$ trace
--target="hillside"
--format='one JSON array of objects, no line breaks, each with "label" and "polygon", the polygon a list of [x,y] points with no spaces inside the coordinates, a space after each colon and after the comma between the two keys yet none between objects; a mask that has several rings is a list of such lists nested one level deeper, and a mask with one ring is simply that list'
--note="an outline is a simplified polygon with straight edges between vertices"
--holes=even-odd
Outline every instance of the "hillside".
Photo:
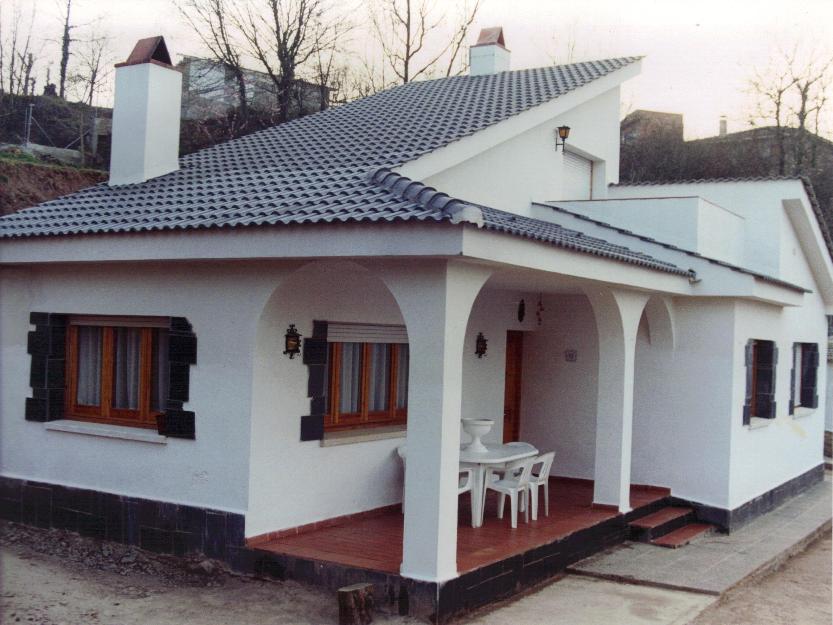
[{"label": "hillside", "polygon": [[107,179],[107,172],[54,165],[41,162],[18,150],[0,152],[0,214],[7,214],[23,208],[67,194],[103,181]]}]

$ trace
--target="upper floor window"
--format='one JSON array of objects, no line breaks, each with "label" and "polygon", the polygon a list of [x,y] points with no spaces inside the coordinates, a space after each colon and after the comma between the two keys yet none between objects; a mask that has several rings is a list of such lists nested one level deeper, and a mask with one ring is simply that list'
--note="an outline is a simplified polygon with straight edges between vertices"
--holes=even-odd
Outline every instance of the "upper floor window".
[{"label": "upper floor window", "polygon": [[67,375],[66,414],[67,418],[138,427],[157,428],[156,417],[165,411],[169,384],[168,347],[169,319],[118,317],[70,317],[67,336]]},{"label": "upper floor window", "polygon": [[403,343],[331,342],[329,346],[328,393],[328,411],[324,421],[325,430],[333,430],[369,426],[405,424],[407,416],[408,375],[408,345]]},{"label": "upper floor window", "polygon": [[791,385],[791,396],[790,411],[792,415],[795,407],[818,408],[817,375],[819,363],[819,353],[818,344],[812,343],[793,343],[793,363]]}]

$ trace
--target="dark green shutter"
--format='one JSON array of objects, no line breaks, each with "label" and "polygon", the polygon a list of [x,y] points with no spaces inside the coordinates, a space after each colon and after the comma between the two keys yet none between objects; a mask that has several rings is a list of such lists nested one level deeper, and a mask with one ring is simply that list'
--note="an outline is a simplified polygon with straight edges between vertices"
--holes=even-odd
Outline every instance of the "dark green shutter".
[{"label": "dark green shutter", "polygon": [[303,343],[303,363],[308,367],[308,396],[310,400],[310,414],[301,417],[300,430],[300,441],[322,440],[324,435],[324,420],[326,412],[326,383],[329,351],[327,340],[327,321],[313,321],[313,336],[305,339]]},{"label": "dark green shutter", "polygon": [[790,396],[788,408],[789,415],[793,415],[795,411],[795,402],[796,398],[795,395],[796,373],[796,354],[795,343],[792,352],[792,366],[790,376]]},{"label": "dark green shutter", "polygon": [[756,393],[757,417],[771,419],[776,417],[776,403],[775,399],[776,381],[776,374],[778,358],[778,349],[772,341],[757,341],[758,362],[754,364],[757,369],[756,379],[757,383]]},{"label": "dark green shutter", "polygon": [[817,374],[819,363],[819,353],[817,344],[804,344],[802,352],[801,375],[800,406],[810,408],[818,408],[817,382]]},{"label": "dark green shutter", "polygon": [[753,377],[753,356],[754,340],[749,340],[745,347],[745,360],[746,382],[745,401],[743,407],[743,424],[747,426],[750,422],[751,413],[750,415],[753,394],[754,390],[752,387]]},{"label": "dark green shutter", "polygon": [[67,317],[63,314],[31,312],[29,322],[36,329],[28,332],[27,343],[27,352],[31,355],[30,372],[30,385],[32,389],[32,397],[26,398],[25,411],[25,419],[32,421],[43,422],[63,419],[65,410],[66,332]]},{"label": "dark green shutter", "polygon": [[157,422],[158,433],[163,436],[195,440],[195,412],[183,410],[183,404],[189,400],[190,388],[190,366],[197,363],[197,338],[188,319],[180,317],[172,317],[170,321],[168,354],[169,360],[169,394],[166,409]]}]

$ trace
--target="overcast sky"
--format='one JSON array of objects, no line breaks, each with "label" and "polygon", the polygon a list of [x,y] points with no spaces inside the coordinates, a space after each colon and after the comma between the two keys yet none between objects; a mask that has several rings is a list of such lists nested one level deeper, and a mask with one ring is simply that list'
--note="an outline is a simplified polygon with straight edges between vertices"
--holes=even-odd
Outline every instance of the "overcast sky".
[{"label": "overcast sky", "polygon": [[[716,135],[720,115],[728,115],[730,131],[746,129],[752,104],[746,85],[755,67],[763,68],[778,51],[799,44],[804,53],[833,56],[833,0],[526,0],[485,0],[470,38],[475,39],[480,27],[503,25],[514,69],[539,66],[566,60],[569,41],[574,43],[575,60],[645,54],[641,76],[627,82],[623,91],[623,112],[639,108],[684,113],[687,138]],[[162,33],[173,55],[201,53],[197,38],[182,21],[170,0],[73,0],[74,21],[84,24],[102,16],[105,27],[113,37],[113,57],[123,61],[138,38]],[[10,7],[14,1],[27,8],[34,2],[37,10],[36,33],[41,39],[57,39],[61,31],[59,0],[0,0],[0,6]],[[826,115],[826,131],[833,130],[833,104]],[[436,0],[438,7],[449,6],[453,11],[454,0]],[[58,48],[47,42],[46,51],[56,56]],[[57,71],[57,61],[52,68],[53,82]]]}]

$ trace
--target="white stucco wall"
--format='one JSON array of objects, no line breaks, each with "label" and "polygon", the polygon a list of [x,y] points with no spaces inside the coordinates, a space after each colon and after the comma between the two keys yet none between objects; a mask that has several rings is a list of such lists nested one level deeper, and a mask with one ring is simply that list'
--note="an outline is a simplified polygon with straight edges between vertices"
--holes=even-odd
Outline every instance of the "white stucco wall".
[{"label": "white stucco wall", "polygon": [[310,401],[307,395],[308,371],[300,357],[291,360],[282,354],[284,333],[290,323],[295,323],[302,336],[311,336],[314,320],[404,325],[396,302],[381,280],[355,264],[335,261],[309,264],[278,285],[264,308],[258,325],[252,393],[251,469],[249,477],[250,503],[245,532],[250,536],[395,503],[401,500],[402,466],[394,450],[405,437],[322,448],[320,441],[300,441],[300,416],[309,414]]},{"label": "white stucco wall", "polygon": [[563,151],[555,149],[555,128],[565,124],[571,127],[569,149],[594,161],[594,196],[605,197],[607,183],[618,181],[619,143],[618,113],[619,109],[619,91],[618,86],[557,117],[493,147],[484,146],[484,151],[465,161],[427,178],[423,182],[458,198],[525,215],[529,214],[530,201],[562,200],[562,183]]},{"label": "white stucco wall", "polygon": [[[250,502],[245,533],[250,536],[400,502],[402,491],[402,465],[395,448],[405,442],[403,437],[323,447],[319,441],[299,441],[300,416],[309,413],[309,399],[306,394],[307,370],[299,359],[290,360],[281,354],[284,330],[292,322],[305,337],[311,334],[313,320],[390,324],[405,324],[396,302],[383,282],[358,265],[344,262],[321,262],[308,265],[290,277],[275,290],[264,309],[257,332],[253,388]],[[534,330],[535,324],[534,305],[529,294],[484,289],[476,299],[466,332],[463,360],[463,417],[494,418],[495,426],[485,440],[501,441],[502,430],[506,330]],[[482,331],[489,341],[487,355],[480,360],[474,355],[475,336]],[[517,321],[517,305],[521,298],[526,298],[527,314],[524,324]]]},{"label": "white stucco wall", "polygon": [[697,252],[708,257],[740,265],[744,260],[744,219],[733,212],[697,196],[632,199],[617,199],[561,202],[557,205],[569,210],[638,234],[651,237],[661,242],[675,245],[685,250]]},{"label": "white stucco wall", "polygon": [[[734,346],[735,360],[731,438],[731,470],[730,507],[733,508],[818,465],[823,461],[822,445],[826,405],[827,368],[822,364],[818,370],[819,406],[815,409],[797,409],[794,417],[788,414],[793,342],[819,343],[820,356],[824,354],[827,330],[825,318],[820,311],[820,303],[813,301],[819,296],[809,295],[808,307],[780,309],[762,304],[738,303],[736,309],[736,325]],[[776,375],[776,418],[772,420],[753,420],[752,426],[742,425],[742,410],[745,388],[744,348],[750,338],[776,341],[779,353]]]},{"label": "white stucco wall", "polygon": [[[0,288],[0,334],[2,354],[0,358],[0,471],[3,475],[244,513],[247,505],[250,393],[238,391],[250,387],[255,322],[268,292],[265,285],[283,271],[276,265],[227,264],[223,265],[198,264],[161,265],[148,263],[141,265],[82,266],[2,270]],[[198,342],[198,363],[190,368],[190,401],[184,409],[196,411],[196,440],[168,439],[165,445],[48,431],[43,424],[24,420],[25,397],[32,395],[29,385],[30,356],[25,352],[30,311],[82,314],[184,316],[192,323]]]},{"label": "white stucco wall", "polygon": [[651,185],[615,186],[609,189],[609,198],[637,198],[683,196],[699,196],[742,217],[745,225],[742,266],[789,281],[795,282],[796,276],[786,267],[782,267],[783,255],[788,246],[782,239],[786,221],[782,203],[783,199],[806,197],[801,181],[795,180],[780,181],[714,182]]},{"label": "white stucco wall", "polygon": [[[598,337],[592,308],[585,295],[553,295],[544,298],[543,323],[533,340],[525,342],[521,429],[521,438],[534,444],[542,451],[556,451],[552,474],[593,480],[594,470],[598,367]],[[566,362],[565,350],[574,350],[578,353],[575,362]]]},{"label": "white stucco wall", "polygon": [[731,303],[723,300],[702,300],[674,298],[671,308],[674,332],[674,351],[657,344],[658,336],[649,325],[643,323],[638,336],[636,353],[631,481],[635,483],[671,487],[673,495],[720,507],[726,507],[728,492],[730,404],[732,393],[732,340],[734,314]]}]

